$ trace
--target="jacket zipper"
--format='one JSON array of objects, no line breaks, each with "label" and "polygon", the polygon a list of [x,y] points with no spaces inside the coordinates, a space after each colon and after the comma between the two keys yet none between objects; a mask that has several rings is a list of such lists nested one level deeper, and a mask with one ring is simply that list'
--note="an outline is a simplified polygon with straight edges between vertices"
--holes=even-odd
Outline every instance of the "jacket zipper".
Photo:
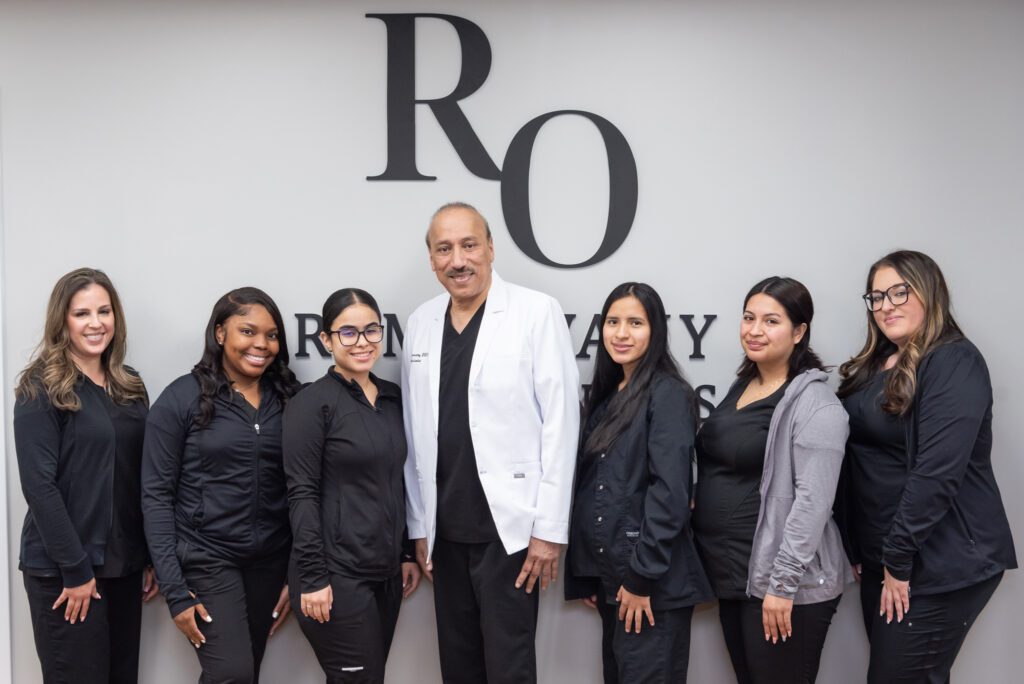
[{"label": "jacket zipper", "polygon": [[[260,426],[258,422],[254,422],[253,426],[256,434],[255,445],[254,481],[252,507],[252,516],[251,520],[254,548],[259,548],[258,520],[260,485],[260,463],[261,453]],[[257,408],[257,421],[259,417]]]},{"label": "jacket zipper", "polygon": [[975,539],[967,523],[966,519],[961,512],[958,504],[954,501],[952,505],[952,509],[967,537],[970,544],[975,545]]}]

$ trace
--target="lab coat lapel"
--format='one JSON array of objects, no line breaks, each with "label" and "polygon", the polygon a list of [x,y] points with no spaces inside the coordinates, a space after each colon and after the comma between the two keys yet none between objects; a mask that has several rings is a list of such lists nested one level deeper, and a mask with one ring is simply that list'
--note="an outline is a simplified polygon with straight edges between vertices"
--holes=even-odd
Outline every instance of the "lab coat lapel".
[{"label": "lab coat lapel", "polygon": [[484,315],[479,330],[470,368],[469,385],[473,385],[482,367],[492,343],[500,331],[505,318],[505,314],[507,309],[508,293],[506,286],[496,273],[492,271],[492,282],[488,294]]},{"label": "lab coat lapel", "polygon": [[430,397],[433,414],[434,427],[436,435],[439,419],[439,396],[441,352],[445,319],[445,315],[448,300],[444,298],[441,302],[439,309],[435,311],[429,334],[428,349],[428,362]]}]

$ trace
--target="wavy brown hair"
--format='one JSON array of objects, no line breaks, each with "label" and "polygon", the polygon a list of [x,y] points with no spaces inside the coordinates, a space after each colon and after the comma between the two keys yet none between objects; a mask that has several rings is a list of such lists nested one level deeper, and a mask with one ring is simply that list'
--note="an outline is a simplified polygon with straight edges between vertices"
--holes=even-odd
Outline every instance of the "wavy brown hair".
[{"label": "wavy brown hair", "polygon": [[962,338],[963,334],[952,314],[949,291],[941,269],[929,256],[917,251],[901,250],[886,255],[871,266],[867,278],[866,293],[872,290],[874,276],[880,268],[889,267],[897,272],[921,303],[925,313],[923,324],[911,337],[901,351],[885,336],[875,321],[873,312],[867,311],[867,337],[862,350],[839,368],[841,380],[838,396],[845,397],[864,387],[874,375],[884,367],[886,358],[898,352],[897,360],[885,383],[883,409],[892,415],[904,415],[912,408],[917,382],[916,372],[921,361],[927,354],[940,345]]},{"label": "wavy brown hair", "polygon": [[105,372],[108,394],[116,403],[125,404],[147,397],[142,380],[124,365],[127,345],[125,316],[118,294],[108,276],[100,269],[80,268],[63,275],[53,288],[48,303],[43,337],[36,349],[30,362],[20,374],[15,391],[16,397],[23,401],[35,401],[41,390],[45,392],[51,404],[59,410],[76,411],[82,406],[75,387],[82,373],[75,364],[71,352],[71,341],[67,326],[67,318],[72,298],[80,291],[92,285],[99,285],[109,294],[115,324],[113,338],[101,356],[101,364]]}]

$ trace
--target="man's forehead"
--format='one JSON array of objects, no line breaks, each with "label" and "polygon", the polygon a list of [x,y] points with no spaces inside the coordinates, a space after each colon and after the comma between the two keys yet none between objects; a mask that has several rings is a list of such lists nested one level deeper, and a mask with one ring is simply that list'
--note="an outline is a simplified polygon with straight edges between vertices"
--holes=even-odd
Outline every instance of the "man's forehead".
[{"label": "man's forehead", "polygon": [[472,237],[483,238],[486,233],[485,223],[479,215],[472,211],[460,208],[454,208],[445,211],[435,217],[430,227],[430,236],[440,242],[456,240],[461,240]]}]

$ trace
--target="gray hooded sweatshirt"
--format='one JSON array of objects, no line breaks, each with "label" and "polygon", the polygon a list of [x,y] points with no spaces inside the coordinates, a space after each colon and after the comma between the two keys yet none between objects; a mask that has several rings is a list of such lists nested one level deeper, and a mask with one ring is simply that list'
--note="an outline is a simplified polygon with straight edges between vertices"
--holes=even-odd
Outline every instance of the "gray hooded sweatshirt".
[{"label": "gray hooded sweatshirt", "polygon": [[760,489],[761,502],[748,570],[747,595],[763,599],[767,592],[803,604],[823,602],[841,595],[844,585],[854,580],[836,524],[832,517],[832,508],[849,431],[847,414],[835,394],[826,384],[827,376],[823,371],[812,369],[794,377],[771,417]]}]

